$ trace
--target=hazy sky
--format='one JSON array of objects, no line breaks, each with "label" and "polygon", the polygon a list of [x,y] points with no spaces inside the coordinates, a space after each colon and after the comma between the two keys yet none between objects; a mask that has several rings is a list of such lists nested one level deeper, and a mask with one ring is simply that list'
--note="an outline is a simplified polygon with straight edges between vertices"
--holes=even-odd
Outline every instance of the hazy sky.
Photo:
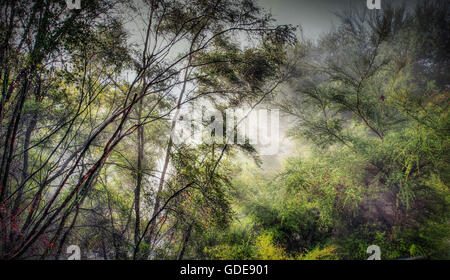
[{"label": "hazy sky", "polygon": [[271,11],[280,24],[286,24],[301,25],[305,36],[309,38],[317,38],[318,35],[330,29],[333,23],[338,21],[332,12],[339,10],[344,1],[332,0],[318,0],[314,1],[308,0],[258,0],[263,7]]},{"label": "hazy sky", "polygon": [[[310,39],[316,39],[320,34],[330,30],[331,27],[339,22],[334,13],[343,10],[348,10],[350,7],[360,5],[366,6],[367,0],[257,0],[261,6],[271,11],[280,24],[285,24],[302,25],[304,36]],[[404,0],[381,0],[381,4],[391,2],[402,3]],[[418,1],[416,0],[405,0],[406,5],[412,6]]]}]

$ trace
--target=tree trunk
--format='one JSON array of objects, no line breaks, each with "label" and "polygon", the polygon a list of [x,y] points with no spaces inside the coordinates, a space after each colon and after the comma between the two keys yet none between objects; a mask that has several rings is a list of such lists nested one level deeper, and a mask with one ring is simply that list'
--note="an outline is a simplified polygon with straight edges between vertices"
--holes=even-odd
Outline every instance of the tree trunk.
[{"label": "tree trunk", "polygon": [[[134,236],[135,246],[138,246],[140,235],[141,220],[140,213],[140,197],[142,184],[143,172],[143,168],[144,146],[144,129],[143,125],[138,127],[138,132],[137,136],[138,140],[138,150],[137,173],[137,178],[135,192],[135,234]],[[139,121],[142,115],[143,99],[141,99],[138,109],[138,119]],[[139,248],[136,249],[139,250]]]},{"label": "tree trunk", "polygon": [[189,240],[192,229],[192,224],[189,224],[189,226],[186,232],[185,233],[183,241],[182,248],[179,254],[178,259],[178,260],[182,260],[185,252],[186,246]]}]

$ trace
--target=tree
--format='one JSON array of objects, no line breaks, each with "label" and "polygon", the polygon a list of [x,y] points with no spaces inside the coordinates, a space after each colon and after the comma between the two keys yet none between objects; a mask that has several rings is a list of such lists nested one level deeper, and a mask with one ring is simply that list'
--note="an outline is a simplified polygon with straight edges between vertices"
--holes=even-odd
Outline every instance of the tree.
[{"label": "tree", "polygon": [[[1,19],[2,31],[1,37],[0,70],[2,92],[1,115],[2,150],[0,204],[1,257],[7,259],[60,257],[63,248],[79,220],[88,221],[98,209],[100,215],[93,220],[102,224],[97,233],[109,232],[117,258],[127,257],[131,245],[134,258],[139,257],[140,243],[157,239],[156,222],[169,203],[197,183],[187,180],[165,198],[170,160],[174,147],[170,136],[166,142],[156,135],[146,138],[145,133],[161,133],[167,131],[167,118],[173,117],[168,130],[175,128],[180,107],[206,96],[220,95],[227,98],[228,94],[239,89],[227,87],[222,89],[197,90],[197,86],[210,78],[201,74],[207,67],[231,62],[215,60],[200,63],[196,56],[207,55],[218,41],[246,34],[258,41],[271,35],[280,47],[292,39],[292,28],[273,25],[271,17],[250,1],[143,1],[135,2],[105,1],[82,2],[82,9],[67,10],[64,1],[8,1],[1,3],[2,13],[9,16]],[[124,169],[116,159],[127,147],[121,146],[133,133],[137,133],[137,165],[128,170],[137,177],[133,184],[134,202],[130,206],[128,201],[115,198],[115,193],[123,195],[106,183],[116,176],[101,171],[109,165],[116,165],[115,169]],[[144,152],[147,138],[158,151],[165,150],[165,158],[155,191],[145,206],[140,198],[151,193],[153,181],[145,180],[146,164],[157,161],[158,155],[146,159]],[[117,12],[119,8],[142,20],[145,34],[142,42],[134,38],[133,47],[127,42],[128,31]],[[127,214],[117,220],[126,223],[118,229],[115,206],[124,206]],[[134,228],[131,240],[119,236],[128,231],[132,217]],[[273,74],[256,77],[261,85]],[[257,95],[267,96],[271,91],[253,91]],[[221,158],[220,156],[210,174],[212,179]],[[134,73],[131,81],[124,78],[125,72]],[[106,258],[107,244],[100,242]],[[244,97],[249,91],[242,88],[239,93]],[[108,201],[107,209],[97,202]],[[83,205],[93,205],[92,209],[85,209]],[[146,208],[145,219],[141,210]],[[261,60],[251,64],[256,66]]]}]

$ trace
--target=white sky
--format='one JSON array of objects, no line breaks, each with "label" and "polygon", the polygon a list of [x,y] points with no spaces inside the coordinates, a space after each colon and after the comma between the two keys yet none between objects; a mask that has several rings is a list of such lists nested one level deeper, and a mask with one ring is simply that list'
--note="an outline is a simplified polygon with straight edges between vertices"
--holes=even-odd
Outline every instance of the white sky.
[{"label": "white sky", "polygon": [[[353,7],[362,5],[365,6],[368,0],[256,0],[262,7],[272,12],[275,19],[281,24],[301,25],[306,39],[317,39],[322,34],[330,30],[332,26],[339,23],[338,18],[334,14],[343,10],[348,10]],[[410,7],[414,6],[419,0],[380,0],[382,5],[388,3],[400,4],[404,2]]]}]

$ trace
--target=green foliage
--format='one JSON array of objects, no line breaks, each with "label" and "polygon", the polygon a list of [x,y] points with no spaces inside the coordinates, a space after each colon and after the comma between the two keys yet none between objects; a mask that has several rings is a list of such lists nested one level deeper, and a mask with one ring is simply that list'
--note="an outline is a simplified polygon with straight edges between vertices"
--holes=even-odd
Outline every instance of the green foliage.
[{"label": "green foliage", "polygon": [[[343,15],[341,24],[315,42],[297,42],[292,25],[274,26],[272,17],[254,1],[161,0],[132,2],[111,0],[84,1],[80,10],[66,11],[65,1],[23,1],[0,1],[0,46],[1,131],[0,258],[60,258],[66,244],[80,244],[82,251],[117,259],[179,259],[312,260],[367,259],[367,246],[379,245],[382,259],[413,257],[448,260],[450,248],[450,177],[449,56],[448,38],[449,30],[448,1],[423,1],[412,11],[389,5],[383,10]],[[264,165],[273,158],[258,157],[257,148],[248,143],[233,145],[218,143],[176,144],[170,133],[183,119],[178,110],[206,104],[222,112],[248,105],[274,105],[292,118],[293,124],[288,133],[298,150],[308,147],[308,151],[278,157],[283,166],[275,171]],[[130,30],[128,20],[142,21],[142,41]],[[117,5],[128,12],[120,16],[113,9]],[[274,96],[280,83],[285,90]]]},{"label": "green foliage", "polygon": [[[450,217],[449,204],[449,105],[448,76],[448,52],[444,51],[442,42],[448,29],[448,18],[440,8],[448,8],[444,1],[431,1],[430,4],[421,3],[413,14],[408,14],[402,7],[390,7],[382,13],[368,17],[356,15],[343,16],[342,25],[322,38],[318,44],[305,44],[297,47],[293,54],[301,60],[291,85],[293,91],[279,98],[277,104],[298,121],[290,133],[301,144],[308,143],[311,153],[288,157],[281,171],[275,175],[268,175],[253,168],[244,168],[234,182],[238,189],[236,205],[239,215],[245,216],[254,235],[254,257],[262,259],[368,259],[367,246],[374,245],[380,246],[382,259],[392,259],[409,257],[448,258],[450,234],[448,225]],[[433,30],[432,34],[425,34],[424,25]]]},{"label": "green foliage", "polygon": [[310,251],[307,251],[307,253],[300,255],[295,259],[297,260],[337,260],[339,259],[335,251],[337,249],[334,247],[329,247],[321,249],[318,247]]},{"label": "green foliage", "polygon": [[264,233],[257,237],[255,241],[256,252],[254,257],[259,260],[286,260],[289,258],[283,248],[278,245],[274,243],[274,237],[273,233]]}]

